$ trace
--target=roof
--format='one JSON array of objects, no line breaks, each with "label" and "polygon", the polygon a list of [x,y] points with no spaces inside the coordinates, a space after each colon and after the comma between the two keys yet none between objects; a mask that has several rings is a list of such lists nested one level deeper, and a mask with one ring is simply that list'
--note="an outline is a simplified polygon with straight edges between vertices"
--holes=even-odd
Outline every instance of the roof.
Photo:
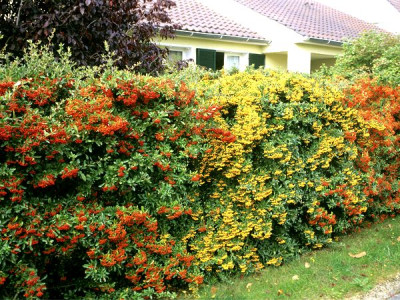
[{"label": "roof", "polygon": [[[378,31],[383,31],[374,25],[361,20],[313,0],[234,0],[237,2],[248,7],[261,14],[283,25],[308,38],[325,40],[328,41],[342,42],[350,38],[355,38],[365,31],[373,30]],[[400,0],[388,0],[399,4]]]},{"label": "roof", "polygon": [[171,8],[169,15],[173,23],[181,25],[181,30],[183,30],[207,34],[213,34],[248,39],[253,39],[265,41],[267,40],[255,32],[221,15],[202,4],[194,0],[174,0],[176,6]]},{"label": "roof", "polygon": [[388,0],[390,4],[391,3],[400,13],[400,0]]}]

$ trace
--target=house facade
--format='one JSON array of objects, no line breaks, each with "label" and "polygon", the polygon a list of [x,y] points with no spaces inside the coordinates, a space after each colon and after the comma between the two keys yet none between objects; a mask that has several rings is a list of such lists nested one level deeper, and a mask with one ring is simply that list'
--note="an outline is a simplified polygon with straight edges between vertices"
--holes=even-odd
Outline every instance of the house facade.
[{"label": "house facade", "polygon": [[176,31],[176,39],[159,42],[163,46],[167,46],[172,54],[173,59],[191,59],[197,64],[216,70],[224,68],[229,69],[234,67],[243,70],[247,66],[253,64],[257,67],[265,65],[265,59],[263,54],[270,41],[255,31],[246,27],[231,19],[220,14],[206,5],[202,1],[188,0],[176,0],[176,6],[169,13],[173,22],[181,25],[181,29]]},{"label": "house facade", "polygon": [[159,41],[160,45],[170,48],[170,55],[172,59],[191,59],[197,64],[215,70],[237,68],[242,70],[250,65],[297,72],[309,73],[317,69],[324,64],[328,66],[334,64],[336,56],[341,54],[343,41],[356,37],[366,30],[380,30],[378,27],[312,0],[174,0],[177,6],[170,10],[169,14],[173,22],[181,25],[181,29],[176,32],[176,38],[169,40]]}]

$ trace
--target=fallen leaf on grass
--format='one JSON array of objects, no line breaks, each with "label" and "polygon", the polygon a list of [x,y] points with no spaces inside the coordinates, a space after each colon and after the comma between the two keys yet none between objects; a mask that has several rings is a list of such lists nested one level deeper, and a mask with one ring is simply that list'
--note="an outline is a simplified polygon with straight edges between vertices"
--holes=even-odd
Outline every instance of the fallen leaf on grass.
[{"label": "fallen leaf on grass", "polygon": [[278,296],[279,296],[283,294],[283,290],[279,289],[281,290],[278,290],[278,294],[277,292]]},{"label": "fallen leaf on grass", "polygon": [[299,276],[298,275],[294,275],[292,278],[292,280],[299,280]]},{"label": "fallen leaf on grass", "polygon": [[306,267],[304,268],[310,268],[310,265],[307,261],[304,266]]},{"label": "fallen leaf on grass", "polygon": [[360,258],[365,256],[366,254],[366,252],[364,251],[362,252],[361,252],[357,254],[355,254],[349,253],[349,256],[353,258]]},{"label": "fallen leaf on grass", "polygon": [[397,239],[398,242],[400,242],[400,235]]},{"label": "fallen leaf on grass", "polygon": [[351,281],[352,279],[352,277],[343,275],[342,277],[341,275],[341,279],[345,281]]},{"label": "fallen leaf on grass", "polygon": [[217,288],[213,286],[211,288],[211,298],[215,298],[216,296]]},{"label": "fallen leaf on grass", "polygon": [[252,285],[252,283],[248,283],[246,286],[246,290],[247,288],[249,290]]}]

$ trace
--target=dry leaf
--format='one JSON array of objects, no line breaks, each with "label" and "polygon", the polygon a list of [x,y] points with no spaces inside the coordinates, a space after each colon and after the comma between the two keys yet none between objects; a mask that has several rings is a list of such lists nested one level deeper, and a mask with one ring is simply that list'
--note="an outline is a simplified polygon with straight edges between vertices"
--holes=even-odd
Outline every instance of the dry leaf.
[{"label": "dry leaf", "polygon": [[294,275],[292,278],[292,280],[299,280],[299,276],[298,275]]},{"label": "dry leaf", "polygon": [[246,286],[246,289],[249,289],[252,285],[252,283],[248,283]]},{"label": "dry leaf", "polygon": [[279,296],[283,294],[283,290],[279,289],[281,290],[278,290],[278,294],[277,292],[278,296]]},{"label": "dry leaf", "polygon": [[360,258],[366,255],[366,252],[364,251],[362,252],[361,252],[357,254],[355,254],[349,253],[349,256],[355,258]]},{"label": "dry leaf", "polygon": [[310,268],[310,265],[307,261],[305,264],[305,268]]},{"label": "dry leaf", "polygon": [[398,242],[400,242],[400,235],[397,239]]},{"label": "dry leaf", "polygon": [[217,288],[213,286],[211,288],[211,298],[215,298],[216,296]]}]

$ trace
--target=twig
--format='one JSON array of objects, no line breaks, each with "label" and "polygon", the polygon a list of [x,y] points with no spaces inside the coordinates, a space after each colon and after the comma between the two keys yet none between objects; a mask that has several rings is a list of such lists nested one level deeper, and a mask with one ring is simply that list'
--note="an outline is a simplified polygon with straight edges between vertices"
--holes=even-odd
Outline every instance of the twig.
[{"label": "twig", "polygon": [[20,3],[20,4],[17,15],[16,26],[17,28],[19,25],[20,17],[20,13],[22,8],[23,2],[23,0],[21,0]]}]

